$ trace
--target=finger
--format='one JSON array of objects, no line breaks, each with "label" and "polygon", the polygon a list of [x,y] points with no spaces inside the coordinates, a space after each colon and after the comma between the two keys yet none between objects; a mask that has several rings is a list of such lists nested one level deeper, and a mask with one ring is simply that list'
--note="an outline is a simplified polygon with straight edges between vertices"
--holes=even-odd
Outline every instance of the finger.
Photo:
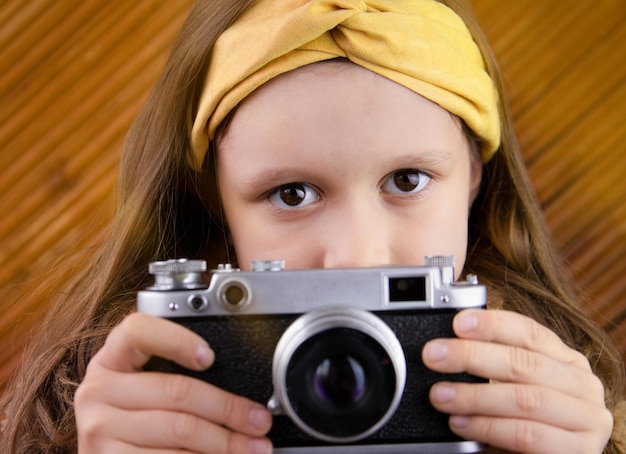
[{"label": "finger", "polygon": [[90,364],[119,372],[139,372],[152,356],[158,356],[173,361],[186,368],[197,370],[202,370],[211,365],[214,359],[214,354],[204,339],[191,331],[179,325],[168,320],[139,313],[133,313],[127,317],[111,331],[102,349],[95,355]]},{"label": "finger", "polygon": [[445,373],[455,373],[464,372],[502,382],[517,383],[540,386],[558,390],[567,394],[599,403],[604,401],[604,387],[598,378],[591,373],[553,359],[543,354],[537,353],[518,347],[486,342],[457,339],[437,339],[426,344],[423,353],[424,363],[431,369]]},{"label": "finger", "polygon": [[128,454],[176,454],[189,453],[189,451],[177,449],[160,449],[139,447],[115,440],[107,440],[106,444],[103,443],[97,446],[83,444],[79,439],[78,452],[83,454],[83,452],[91,454],[103,453]]},{"label": "finger", "polygon": [[197,379],[182,375],[153,372],[146,372],[139,374],[110,373],[83,383],[80,388],[79,403],[97,399],[113,407],[128,410],[147,410],[158,409],[184,413],[225,426],[237,432],[253,436],[261,436],[268,432],[272,424],[272,418],[270,412],[260,404],[221,389]]},{"label": "finger", "polygon": [[81,431],[84,437],[88,437],[91,432],[101,437],[103,433],[115,434],[115,441],[136,447],[181,450],[199,453],[271,453],[271,443],[267,438],[249,437],[192,415],[184,413],[158,410],[136,411],[131,412],[111,407],[105,412],[100,412],[104,417],[94,417],[82,425]]},{"label": "finger", "polygon": [[[106,453],[111,452],[118,454],[184,454],[182,453],[189,454],[189,451],[185,450],[175,449],[165,449],[145,448],[133,446],[123,443],[119,443],[119,445],[113,449],[108,449],[102,452]],[[88,451],[87,452],[92,453],[95,451]]]},{"label": "finger", "polygon": [[530,318],[517,313],[503,310],[466,310],[458,314],[453,321],[453,328],[457,336],[461,338],[478,340],[516,346],[531,351],[543,354],[564,363],[571,364],[587,371],[591,370],[588,360],[580,353],[566,346],[554,332]]},{"label": "finger", "polygon": [[[87,420],[77,419],[77,452],[94,454],[101,453],[132,454],[171,454],[188,453],[189,451],[177,449],[161,449],[150,447],[143,447],[130,444],[114,438],[109,437],[107,431],[112,426],[108,423],[108,419],[99,418],[104,413],[95,413]],[[98,430],[99,425],[104,431]],[[89,424],[85,424],[84,421],[89,421]]]},{"label": "finger", "polygon": [[438,410],[449,414],[462,415],[478,415],[507,418],[532,420],[571,431],[587,431],[591,421],[599,428],[612,426],[612,416],[604,406],[593,404],[547,388],[526,385],[506,384],[483,384],[473,385],[462,383],[443,383],[436,384],[431,388],[430,395],[431,402]]},{"label": "finger", "polygon": [[494,447],[513,452],[521,452],[527,454],[551,454],[555,452],[574,453],[601,453],[608,440],[610,435],[597,435],[593,436],[587,432],[571,432],[555,427],[532,421],[519,419],[494,418],[482,416],[451,416],[450,421],[450,427],[453,432],[464,438],[488,444]]},{"label": "finger", "polygon": [[[236,432],[185,413],[158,411],[132,412],[125,415],[120,415],[120,419],[127,418],[128,425],[117,428],[120,435],[126,442],[141,446],[178,448],[197,453],[270,453],[272,449],[271,442],[265,438],[252,437]],[[133,424],[149,424],[149,427],[159,427],[158,431],[150,430],[146,431],[128,430]]]}]

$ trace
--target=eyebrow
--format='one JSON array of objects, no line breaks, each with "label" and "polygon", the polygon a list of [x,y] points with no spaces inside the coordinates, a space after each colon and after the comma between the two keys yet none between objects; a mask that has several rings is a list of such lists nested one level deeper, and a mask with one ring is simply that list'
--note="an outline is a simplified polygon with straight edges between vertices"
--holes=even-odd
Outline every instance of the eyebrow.
[{"label": "eyebrow", "polygon": [[240,175],[239,182],[251,187],[266,186],[268,190],[274,185],[281,181],[288,182],[294,181],[307,180],[311,170],[306,167],[283,167],[274,166],[270,167],[265,167],[258,169],[258,168],[250,175]]},{"label": "eyebrow", "polygon": [[[399,155],[391,156],[386,159],[381,160],[381,166],[399,170],[412,168],[419,169],[432,169],[436,170],[447,166],[453,162],[455,154],[452,150],[440,148],[441,149],[420,150],[419,153],[407,153]],[[266,167],[256,168],[255,171],[248,175],[241,175],[239,181],[244,184],[256,186],[260,185],[268,187],[282,180],[287,181],[301,180],[306,181],[313,170],[307,166],[291,165],[282,167],[280,163],[276,163]]]},{"label": "eyebrow", "polygon": [[419,152],[413,153],[407,153],[391,157],[388,161],[390,165],[397,167],[419,168],[424,167],[429,168],[433,167],[438,168],[448,165],[453,162],[456,154],[451,149],[441,148],[435,149],[419,150]]}]

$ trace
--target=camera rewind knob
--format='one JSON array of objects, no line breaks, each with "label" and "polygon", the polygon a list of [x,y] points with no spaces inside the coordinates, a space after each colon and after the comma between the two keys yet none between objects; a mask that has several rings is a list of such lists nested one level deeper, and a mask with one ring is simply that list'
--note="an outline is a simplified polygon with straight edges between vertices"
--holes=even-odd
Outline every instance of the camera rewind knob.
[{"label": "camera rewind knob", "polygon": [[447,285],[454,283],[454,276],[455,256],[424,256],[424,262],[426,266],[436,267],[440,268],[442,275],[442,284]]},{"label": "camera rewind knob", "polygon": [[273,271],[283,271],[285,267],[285,260],[259,260],[252,262],[252,270],[256,272]]},{"label": "camera rewind knob", "polygon": [[171,260],[152,262],[149,266],[149,273],[155,277],[154,285],[148,289],[163,291],[173,290],[194,289],[206,286],[202,283],[202,273],[206,271],[207,265],[204,260],[172,259]]}]

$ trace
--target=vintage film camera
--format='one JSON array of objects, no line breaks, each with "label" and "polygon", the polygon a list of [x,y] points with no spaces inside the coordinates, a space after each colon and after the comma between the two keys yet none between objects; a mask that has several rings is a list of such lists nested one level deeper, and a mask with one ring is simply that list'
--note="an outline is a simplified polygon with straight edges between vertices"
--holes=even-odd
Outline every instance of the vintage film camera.
[{"label": "vintage film camera", "polygon": [[485,380],[466,374],[440,374],[427,369],[421,361],[421,351],[427,340],[453,336],[452,319],[458,311],[468,308],[485,308],[486,290],[473,275],[463,282],[454,283],[453,257],[425,257],[425,266],[346,269],[286,270],[282,261],[262,261],[253,263],[253,271],[245,272],[225,264],[213,271],[208,285],[201,279],[207,267],[204,261],[180,259],[152,263],[149,270],[155,277],[155,284],[138,294],[137,311],[170,319],[185,326],[204,337],[216,353],[216,361],[210,369],[199,373],[184,369],[170,362],[156,358],[148,365],[148,369],[187,374],[214,384],[221,388],[265,404],[276,416],[269,436],[277,453],[475,453],[483,448],[482,444],[458,438],[448,428],[447,415],[438,412],[428,403],[429,388],[437,381],[481,382]]}]

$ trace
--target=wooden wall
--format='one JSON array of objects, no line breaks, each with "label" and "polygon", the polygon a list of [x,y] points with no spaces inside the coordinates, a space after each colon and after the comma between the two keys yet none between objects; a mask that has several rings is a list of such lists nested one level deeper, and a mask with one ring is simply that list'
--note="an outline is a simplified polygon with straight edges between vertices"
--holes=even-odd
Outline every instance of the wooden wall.
[{"label": "wooden wall", "polygon": [[[116,165],[123,136],[161,68],[174,35],[189,8],[191,0],[149,0],[119,1],[97,0],[1,0],[0,7],[0,389],[19,360],[21,350],[35,330],[49,299],[45,289],[34,292],[31,283],[48,273],[52,262],[75,250],[89,246],[112,215],[115,196]],[[471,0],[501,62],[506,77],[513,110],[530,172],[557,244],[582,287],[591,297],[584,310],[606,328],[626,353],[626,125],[626,2],[621,0]]]}]

